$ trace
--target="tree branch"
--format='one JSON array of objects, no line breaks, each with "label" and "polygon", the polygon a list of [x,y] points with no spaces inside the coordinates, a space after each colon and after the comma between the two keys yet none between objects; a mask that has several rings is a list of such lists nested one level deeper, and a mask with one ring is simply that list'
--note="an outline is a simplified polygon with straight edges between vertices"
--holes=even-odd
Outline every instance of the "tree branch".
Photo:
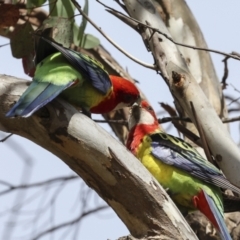
[{"label": "tree branch", "polygon": [[[227,178],[234,184],[240,187],[240,151],[238,147],[232,140],[230,135],[201,89],[192,75],[186,63],[175,44],[171,42],[162,35],[147,28],[143,28],[141,34],[145,43],[147,42],[154,56],[158,68],[178,103],[187,113],[194,123],[194,117],[191,108],[190,102],[193,102],[199,121],[199,123],[202,127],[211,151]],[[124,2],[130,15],[140,21],[152,27],[159,29],[165,34],[170,35],[153,2],[149,0],[140,3],[135,0],[125,0]]]},{"label": "tree branch", "polygon": [[63,176],[65,177],[59,177],[51,179],[44,181],[39,182],[30,184],[24,184],[16,186],[14,186],[8,183],[1,181],[0,180],[0,184],[2,184],[9,187],[9,188],[0,192],[0,196],[4,194],[6,194],[14,190],[21,189],[26,189],[36,187],[40,187],[46,185],[52,184],[56,182],[62,182],[69,181],[73,180],[78,179],[78,176],[71,176],[67,177]]},{"label": "tree branch", "polygon": [[53,227],[46,230],[42,232],[36,236],[32,238],[32,240],[36,240],[39,239],[44,236],[50,233],[63,228],[79,223],[83,218],[97,212],[108,208],[108,205],[103,205],[105,206],[100,206],[90,210],[82,213],[77,217],[76,218],[69,221],[65,222]]},{"label": "tree branch", "polygon": [[96,25],[84,12],[81,8],[77,1],[73,0],[71,0],[72,2],[78,10],[83,17],[99,32],[116,48],[126,56],[135,62],[147,68],[154,69],[155,69],[155,66],[150,64],[145,63],[137,59],[131,55],[123,49],[110,38],[107,34],[103,32],[101,28]]},{"label": "tree branch", "polygon": [[[162,32],[158,29],[153,27],[150,27],[146,24],[145,24],[138,20],[131,17],[127,16],[121,12],[118,11],[110,7],[98,0],[95,1],[99,2],[102,5],[107,8],[106,11],[107,11],[120,19],[130,26],[130,27],[135,28],[137,23],[145,27],[152,29],[153,31],[158,33],[162,35],[168,39],[170,41],[179,46],[185,47],[186,48],[190,48],[190,49],[203,51],[210,52],[222,55],[226,57],[227,58],[232,58],[239,61],[240,60],[240,56],[238,54],[234,54],[234,52],[229,54],[218,50],[212,49],[205,47],[198,47],[194,45],[186,44],[179,42],[175,41],[173,38],[166,34]],[[118,2],[119,6],[121,3]],[[134,23],[135,21],[135,25]]]},{"label": "tree branch", "polygon": [[[55,100],[39,111],[33,116],[28,118],[8,119],[4,115],[27,87],[27,81],[0,74],[0,130],[14,133],[29,139],[39,145],[56,155],[62,160],[74,171],[112,207],[125,224],[133,236],[140,238],[146,236],[158,236],[173,239],[178,235],[178,239],[196,239],[195,235],[169,197],[158,183],[135,157],[121,144],[98,125],[85,116],[79,113],[71,106],[60,99]],[[48,118],[45,113],[49,114]]]}]

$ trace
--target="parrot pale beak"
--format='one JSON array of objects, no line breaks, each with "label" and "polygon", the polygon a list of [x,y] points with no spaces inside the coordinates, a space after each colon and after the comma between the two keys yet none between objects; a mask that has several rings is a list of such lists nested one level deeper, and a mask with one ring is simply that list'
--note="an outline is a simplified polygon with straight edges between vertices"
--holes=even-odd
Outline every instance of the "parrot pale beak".
[{"label": "parrot pale beak", "polygon": [[137,102],[134,103],[131,108],[130,113],[128,124],[129,125],[129,129],[130,129],[135,126],[138,122],[140,118],[141,112],[141,106],[139,104],[141,101],[139,103]]}]

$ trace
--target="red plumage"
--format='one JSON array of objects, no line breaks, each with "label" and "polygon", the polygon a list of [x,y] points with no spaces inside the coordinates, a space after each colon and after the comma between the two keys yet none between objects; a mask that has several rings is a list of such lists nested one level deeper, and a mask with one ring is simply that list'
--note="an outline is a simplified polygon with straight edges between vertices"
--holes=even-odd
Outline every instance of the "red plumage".
[{"label": "red plumage", "polygon": [[130,106],[140,98],[140,94],[137,88],[133,83],[128,80],[121,77],[110,75],[110,79],[112,83],[112,90],[108,96],[96,106],[90,109],[92,113],[105,113],[110,112],[110,111],[119,109],[125,106]]}]

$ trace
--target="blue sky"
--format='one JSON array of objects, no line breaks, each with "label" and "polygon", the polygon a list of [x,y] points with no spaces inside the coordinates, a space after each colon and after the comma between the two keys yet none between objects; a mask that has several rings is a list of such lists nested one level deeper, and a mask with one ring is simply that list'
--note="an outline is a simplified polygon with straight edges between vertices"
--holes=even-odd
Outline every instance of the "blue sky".
[{"label": "blue sky", "polygon": [[[54,177],[71,174],[71,170],[59,159],[50,153],[30,142],[20,137],[14,136],[7,141],[0,144],[0,179],[17,185],[21,182],[33,182],[42,181]],[[240,52],[240,37],[239,28],[240,16],[239,12],[240,6],[240,1],[231,1],[215,0],[204,2],[205,1],[186,0],[199,24],[209,47],[228,53],[232,51]],[[97,32],[88,23],[87,32],[92,34],[98,37],[103,45],[115,58],[119,63],[129,71],[132,76],[140,82],[140,87],[144,92],[157,112],[161,110],[157,102],[166,102],[172,105],[172,98],[163,80],[154,71],[143,68],[126,57],[111,45]],[[147,52],[140,36],[111,15],[105,12],[103,7],[94,1],[90,1],[90,17],[114,40],[133,55],[145,62],[153,63],[151,54]],[[128,234],[128,231],[116,214],[109,209],[100,213],[86,218],[82,222],[79,228],[79,239],[86,240],[97,240],[115,239],[121,236]],[[39,199],[29,203],[28,208],[21,210],[25,213],[17,218],[22,220],[21,226],[16,229],[16,234],[12,235],[9,239],[18,239],[19,235],[24,237],[20,239],[26,239],[28,228],[32,225],[28,221],[30,212],[40,206],[41,207],[50,199],[51,194],[42,195],[36,189],[21,199],[18,192],[0,197],[0,239],[7,239],[6,233],[4,229],[9,218],[4,212],[14,204],[19,209],[18,204],[25,199],[25,202],[32,194],[39,195]],[[61,222],[74,216],[81,210],[76,207],[76,200],[79,196],[80,186],[82,187],[83,191],[87,191],[87,187],[83,187],[80,181],[75,181],[70,186],[65,188],[60,194],[60,199],[57,203],[54,222]],[[20,60],[12,58],[9,46],[0,48],[0,73],[11,75],[22,78],[31,79],[24,74]],[[240,89],[239,79],[240,71],[239,62],[235,60],[229,60],[229,75],[228,82]],[[221,79],[223,74],[223,56],[212,54],[214,63],[218,77]],[[96,194],[91,193],[88,199],[88,207],[91,208],[98,204],[104,204],[103,201],[97,198]],[[239,127],[236,122],[230,130],[235,141],[238,141]],[[35,219],[36,223],[35,227],[44,226],[44,221],[49,220],[50,213],[46,213],[41,223]],[[239,95],[230,85],[224,93],[237,96]],[[55,234],[55,238],[45,237],[40,239],[60,239],[62,232]],[[8,40],[0,37],[0,45],[8,42]],[[114,7],[118,6],[112,1],[104,1]],[[69,234],[65,239],[73,239],[73,234]],[[103,124],[101,125],[111,133],[111,131]],[[4,136],[4,133],[0,133],[0,138]],[[0,184],[0,191],[4,188]],[[24,152],[18,150],[22,148]],[[35,228],[31,231],[35,233]],[[175,130],[171,133],[176,134]]]}]

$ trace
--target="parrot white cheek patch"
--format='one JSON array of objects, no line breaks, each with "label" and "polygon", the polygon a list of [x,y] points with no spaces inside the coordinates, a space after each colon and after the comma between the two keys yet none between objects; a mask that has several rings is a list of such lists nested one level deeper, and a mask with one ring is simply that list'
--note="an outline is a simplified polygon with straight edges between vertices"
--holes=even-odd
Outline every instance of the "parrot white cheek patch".
[{"label": "parrot white cheek patch", "polygon": [[143,109],[142,108],[141,113],[139,120],[137,121],[132,114],[131,112],[130,117],[128,122],[129,124],[129,129],[132,129],[135,125],[140,124],[151,125],[155,123],[155,119],[150,113]]},{"label": "parrot white cheek patch", "polygon": [[141,112],[141,115],[138,123],[140,124],[144,124],[151,125],[155,123],[155,118],[147,111],[143,109]]}]

